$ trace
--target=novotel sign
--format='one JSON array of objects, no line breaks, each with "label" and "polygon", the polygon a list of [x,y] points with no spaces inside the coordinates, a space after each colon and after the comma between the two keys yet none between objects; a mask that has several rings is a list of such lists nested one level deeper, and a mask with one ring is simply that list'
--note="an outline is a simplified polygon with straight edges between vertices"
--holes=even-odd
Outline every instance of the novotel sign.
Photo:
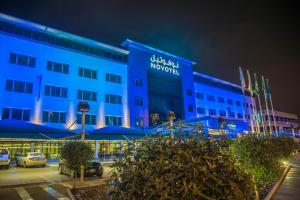
[{"label": "novotel sign", "polygon": [[169,59],[165,59],[162,57],[161,56],[157,57],[156,55],[152,55],[150,58],[150,66],[153,70],[154,69],[162,71],[175,75],[180,75],[179,72],[179,65],[177,61],[176,63]]}]

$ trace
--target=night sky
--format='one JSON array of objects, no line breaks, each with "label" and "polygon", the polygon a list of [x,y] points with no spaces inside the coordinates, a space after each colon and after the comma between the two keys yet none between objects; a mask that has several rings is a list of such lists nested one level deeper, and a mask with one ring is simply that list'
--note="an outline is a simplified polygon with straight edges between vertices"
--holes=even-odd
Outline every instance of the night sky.
[{"label": "night sky", "polygon": [[284,1],[280,4],[273,1],[262,3],[262,1],[247,1],[248,3],[224,1],[166,1],[145,1],[141,0],[135,1],[126,0],[122,1],[107,0],[83,1],[58,1],[54,0],[48,1],[30,1],[0,0],[0,12],[18,17],[58,29],[90,38],[106,43],[118,46],[124,39],[129,38],[194,61],[198,63],[195,70],[233,82],[239,83],[238,65],[269,78],[272,94],[275,109],[300,115],[300,32],[299,4]]}]

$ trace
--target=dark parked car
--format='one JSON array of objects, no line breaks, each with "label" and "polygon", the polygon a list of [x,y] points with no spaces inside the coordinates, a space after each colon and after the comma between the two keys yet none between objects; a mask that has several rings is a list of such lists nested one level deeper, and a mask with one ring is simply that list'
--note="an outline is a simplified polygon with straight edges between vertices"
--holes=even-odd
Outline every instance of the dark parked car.
[{"label": "dark parked car", "polygon": [[[103,174],[103,167],[101,163],[97,161],[91,161],[87,164],[89,165],[84,169],[85,173],[85,177],[90,176],[99,176],[97,177],[101,178]],[[67,167],[66,162],[65,160],[60,160],[58,170],[60,174],[65,174],[71,176],[75,176],[75,173]],[[80,175],[80,171],[76,173],[78,178]]]}]

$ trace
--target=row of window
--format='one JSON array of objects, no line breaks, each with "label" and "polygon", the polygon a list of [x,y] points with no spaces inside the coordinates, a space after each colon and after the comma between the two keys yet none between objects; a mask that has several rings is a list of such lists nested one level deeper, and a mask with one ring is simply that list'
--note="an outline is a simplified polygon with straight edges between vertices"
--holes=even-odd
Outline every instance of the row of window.
[{"label": "row of window", "polygon": [[[284,117],[281,117],[275,116],[276,121],[283,122],[295,122],[296,124],[297,120],[295,119],[288,118]],[[266,115],[264,116],[265,120],[269,121],[267,120],[269,119],[268,115]],[[270,117],[271,122],[272,121],[274,121],[274,119],[272,115]]]},{"label": "row of window", "polygon": [[[31,94],[33,85],[34,84],[26,82],[11,80],[6,80],[5,90],[8,91],[18,92],[23,93],[27,93]],[[45,96],[51,96],[56,97],[67,98],[68,96],[68,89],[63,87],[59,87],[47,85],[45,87]],[[97,92],[82,90],[78,90],[77,97],[80,100],[93,101],[97,101]],[[105,101],[106,103],[117,104],[122,104],[122,96],[110,94],[106,94],[105,97]],[[140,98],[137,105],[143,105],[143,101],[142,98]]]},{"label": "row of window", "polygon": [[[4,107],[2,111],[2,119],[13,119],[18,120],[29,121],[30,119],[30,109],[6,108]],[[44,111],[43,110],[42,120],[45,124],[45,122],[52,123],[66,123],[66,112],[65,112]],[[112,116],[108,115],[106,116],[105,117],[105,123],[106,125],[117,126],[122,126],[122,117],[120,116]],[[88,125],[96,125],[96,115],[92,114],[86,114],[85,117],[85,123]],[[77,119],[76,123],[81,125],[82,121],[82,116],[81,114],[77,114]]]},{"label": "row of window", "polygon": [[[221,116],[226,117],[227,115],[226,116],[226,111],[222,110],[219,110],[219,113],[217,114],[217,110],[215,109],[208,109],[208,114],[211,115],[217,115]],[[197,107],[196,109],[198,114],[200,114],[205,115],[206,113],[206,109],[202,107]],[[235,118],[236,116],[234,112],[228,111],[228,117]],[[243,118],[243,114],[241,113],[237,113],[237,118],[243,119],[241,118]]]},{"label": "row of window", "polygon": [[5,90],[8,91],[23,93],[33,94],[32,93],[33,87],[33,83],[21,81],[11,80],[6,80]]},{"label": "row of window", "polygon": [[[211,102],[215,102],[216,101],[215,96],[211,95],[207,95],[207,100]],[[204,94],[202,93],[196,92],[196,98],[198,99],[202,99],[203,101],[204,97]],[[222,97],[218,97],[217,99],[218,103],[225,103],[225,99]],[[233,100],[229,99],[227,99],[227,104],[232,105],[233,105]],[[237,101],[235,102],[236,106],[240,107],[241,106],[241,102],[239,101]]]},{"label": "row of window", "polygon": [[[14,53],[10,53],[9,59],[9,63],[14,64],[16,64],[31,67],[35,67],[36,65],[36,58],[30,56],[19,54]],[[48,71],[52,71],[60,73],[69,74],[69,65],[67,64],[60,63],[51,61],[47,61],[47,69]],[[96,79],[97,79],[97,71],[95,70],[79,67],[78,70],[78,76],[87,78]],[[119,75],[112,74],[110,73],[106,73],[106,81],[121,84],[122,82],[122,77]]]},{"label": "row of window", "polygon": [[9,59],[9,63],[14,64],[15,64],[31,67],[35,67],[36,63],[36,58],[30,56],[19,54],[14,53],[10,53]]}]

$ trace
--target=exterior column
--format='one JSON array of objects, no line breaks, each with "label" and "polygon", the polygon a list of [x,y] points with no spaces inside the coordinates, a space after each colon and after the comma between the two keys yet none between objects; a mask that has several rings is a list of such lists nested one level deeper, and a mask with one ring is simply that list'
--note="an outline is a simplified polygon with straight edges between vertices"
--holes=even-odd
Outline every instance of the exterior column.
[{"label": "exterior column", "polygon": [[99,142],[97,139],[95,142],[95,159],[99,160],[97,159],[99,159],[99,154],[98,156],[99,152]]},{"label": "exterior column", "polygon": [[42,154],[43,152],[43,144],[41,143],[39,144],[40,148],[39,149]]},{"label": "exterior column", "polygon": [[34,151],[35,143],[31,143],[30,147],[31,145],[31,151],[33,152]]}]

